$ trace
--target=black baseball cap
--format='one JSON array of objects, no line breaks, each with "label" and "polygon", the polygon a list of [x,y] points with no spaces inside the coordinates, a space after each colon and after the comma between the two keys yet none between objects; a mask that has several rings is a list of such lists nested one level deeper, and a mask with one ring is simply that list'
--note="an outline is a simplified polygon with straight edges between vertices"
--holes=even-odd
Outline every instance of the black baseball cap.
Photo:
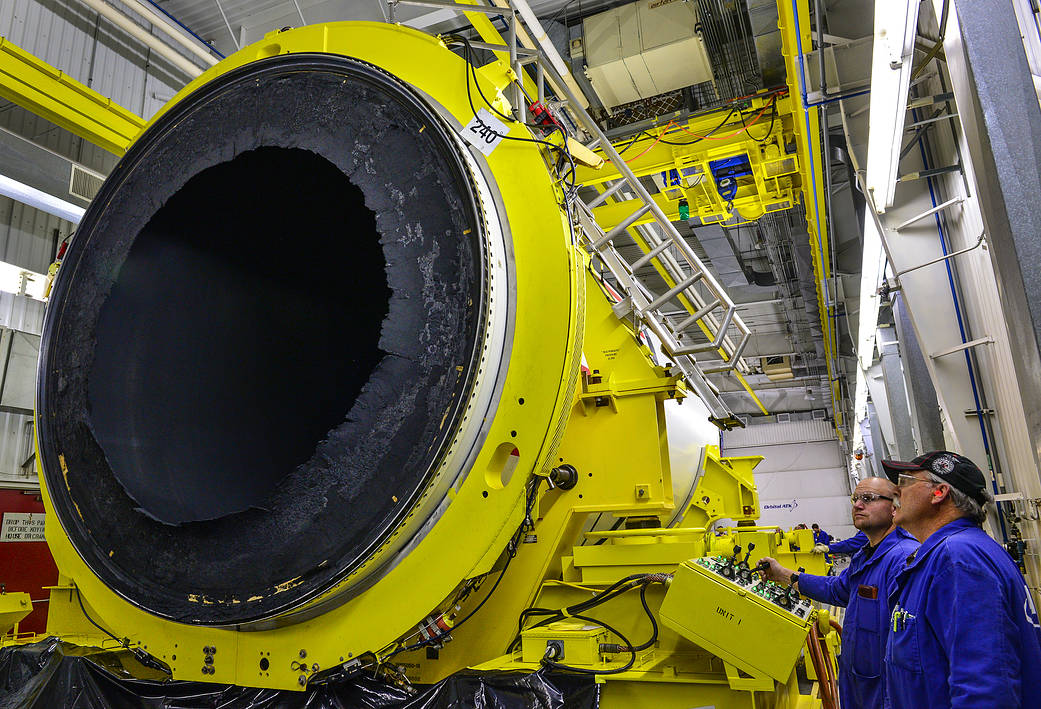
[{"label": "black baseball cap", "polygon": [[953,487],[964,493],[982,505],[988,501],[986,490],[986,480],[981,470],[969,458],[947,451],[931,451],[915,458],[909,462],[890,460],[883,460],[882,464],[887,476],[894,484],[898,484],[899,474],[911,471],[924,470],[930,472],[949,483]]}]

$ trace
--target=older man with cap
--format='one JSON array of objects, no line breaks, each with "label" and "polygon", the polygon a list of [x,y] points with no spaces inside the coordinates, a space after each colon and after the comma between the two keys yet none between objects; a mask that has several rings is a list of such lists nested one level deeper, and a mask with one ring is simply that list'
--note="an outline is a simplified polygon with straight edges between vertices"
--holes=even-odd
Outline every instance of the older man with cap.
[{"label": "older man with cap", "polygon": [[906,558],[919,544],[904,531],[893,525],[893,502],[896,487],[884,478],[873,477],[860,481],[851,496],[853,525],[867,536],[868,543],[854,554],[848,567],[838,576],[818,576],[790,571],[769,557],[760,561],[769,580],[793,585],[803,594],[815,600],[847,608],[843,628],[843,650],[839,657],[840,670],[839,683],[841,706],[845,709],[875,709],[883,705],[883,680],[882,663],[890,608],[887,599],[893,583]]},{"label": "older man with cap", "polygon": [[947,451],[933,451],[908,462],[882,461],[888,477],[899,486],[895,521],[922,543],[896,579],[885,659],[887,706],[896,709],[1041,707],[1041,623],[1023,578],[1007,552],[981,529],[990,499],[983,473],[970,459]]}]

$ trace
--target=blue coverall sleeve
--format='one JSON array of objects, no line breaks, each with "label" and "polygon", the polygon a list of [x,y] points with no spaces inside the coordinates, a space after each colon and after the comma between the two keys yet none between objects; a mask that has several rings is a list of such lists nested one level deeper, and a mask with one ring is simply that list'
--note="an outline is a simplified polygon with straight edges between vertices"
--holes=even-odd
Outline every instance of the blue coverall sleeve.
[{"label": "blue coverall sleeve", "polygon": [[800,593],[820,602],[844,607],[848,604],[850,593],[850,584],[845,571],[838,576],[819,576],[804,573],[800,574],[798,585]]},{"label": "blue coverall sleeve", "polygon": [[[928,620],[946,653],[949,689],[952,709],[961,707],[975,709],[1021,707],[1021,660],[1014,651],[1017,626],[1005,605],[1002,582],[987,568],[970,568],[959,560],[954,560],[931,581],[928,602]],[[923,670],[943,671],[943,667],[930,667],[929,659],[923,657]]]},{"label": "blue coverall sleeve", "polygon": [[858,534],[850,538],[829,544],[829,553],[834,554],[852,554],[866,545],[868,540],[862,532],[858,532]]}]

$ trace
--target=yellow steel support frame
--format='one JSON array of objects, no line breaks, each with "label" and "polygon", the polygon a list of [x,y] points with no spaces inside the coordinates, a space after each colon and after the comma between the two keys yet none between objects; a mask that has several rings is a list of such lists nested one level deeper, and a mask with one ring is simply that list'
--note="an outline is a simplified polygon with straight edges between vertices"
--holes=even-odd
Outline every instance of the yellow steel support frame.
[{"label": "yellow steel support frame", "polygon": [[800,157],[803,162],[804,185],[813,186],[811,191],[803,190],[803,201],[806,211],[812,258],[815,274],[820,318],[825,340],[825,351],[834,416],[834,428],[842,441],[842,415],[839,403],[838,373],[834,371],[833,362],[837,355],[837,335],[833,316],[836,306],[836,302],[828,302],[827,283],[831,276],[830,269],[831,256],[826,219],[825,200],[831,197],[824,194],[820,128],[817,112],[805,105],[806,90],[803,66],[803,48],[811,45],[808,0],[778,0],[778,23],[782,40],[782,54],[785,60],[787,81],[790,94],[794,100],[800,101],[802,120],[796,120],[794,128]]},{"label": "yellow steel support frame", "polygon": [[[785,146],[793,141],[796,103],[790,97],[774,93],[758,95],[742,101],[757,115],[750,118],[735,115],[736,105],[691,118],[682,125],[672,121],[636,139],[615,146],[637,176],[657,175],[671,171],[684,176],[681,184],[669,184],[654,199],[671,220],[679,219],[679,200],[687,200],[692,218],[696,216],[704,223],[722,223],[739,214],[742,222],[754,221],[765,213],[790,209],[803,185],[799,157],[785,153]],[[738,178],[737,194],[730,203],[720,196],[709,165],[711,161],[742,154],[749,158],[751,175]],[[608,230],[633,212],[638,205],[632,199],[600,206],[593,210],[598,222]],[[587,185],[602,185],[619,177],[618,171],[610,164],[601,169],[580,168],[575,181]],[[638,225],[653,222],[653,217],[645,216],[633,224]]]},{"label": "yellow steel support frame", "polygon": [[[494,26],[489,16],[479,12],[463,12],[465,16],[485,43],[499,45],[507,45],[506,41]],[[529,96],[537,96],[537,88],[534,82],[526,72],[522,72],[519,77],[515,76],[511,67],[509,52],[492,52],[496,57],[494,64],[499,64],[499,72],[504,72],[513,79],[522,81],[525,92]],[[460,5],[470,5],[479,4],[477,0],[460,0]],[[511,12],[508,8],[504,10],[504,14]],[[517,30],[524,31],[519,25]]]},{"label": "yellow steel support frame", "polygon": [[[819,700],[799,693],[795,668],[786,682],[738,677],[732,667],[728,667],[710,652],[686,640],[660,622],[658,640],[653,648],[639,652],[633,667],[625,672],[600,676],[597,681],[604,684],[600,698],[600,706],[633,709],[688,709],[692,706],[728,708],[749,707],[780,709],[789,708],[817,709],[821,706]],[[651,631],[650,623],[642,607],[638,590],[616,597],[589,611],[589,615],[606,621],[635,643],[646,640]],[[541,587],[532,605],[545,608],[561,608],[588,600],[602,585],[584,585],[549,581]],[[525,662],[520,651],[477,666],[477,670],[508,671],[532,671],[538,669],[538,663]],[[647,586],[645,596],[649,607],[656,615],[666,593],[662,586]],[[599,669],[618,669],[628,658],[627,653],[620,653],[595,666]],[[558,633],[565,641],[565,649],[572,650],[566,632]],[[706,605],[704,612],[714,612],[714,608]],[[571,655],[566,653],[563,662],[567,664]],[[692,606],[696,606],[700,599],[691,599]]]},{"label": "yellow steel support frame", "polygon": [[0,37],[0,96],[48,120],[97,146],[117,155],[122,155],[133,140],[141,131],[145,124],[143,119],[15,45],[5,38]]},{"label": "yellow steel support frame", "polygon": [[[690,119],[682,126],[672,122],[638,139],[625,150],[629,166],[637,176],[646,176],[701,163],[703,177],[699,184],[655,195],[654,199],[671,219],[679,219],[679,199],[687,199],[692,216],[711,216],[710,222],[724,222],[731,214],[723,210],[705,166],[708,160],[745,153],[752,164],[755,189],[748,183],[735,199],[735,208],[754,209],[741,215],[747,220],[757,218],[767,211],[781,210],[785,194],[802,201],[805,207],[829,379],[836,431],[842,440],[842,414],[839,405],[839,387],[834,362],[837,351],[836,304],[826,291],[831,274],[831,259],[826,217],[819,119],[815,112],[806,107],[800,61],[800,47],[811,42],[808,0],[778,0],[779,24],[787,73],[788,96],[776,99],[780,129],[771,132],[793,137],[797,148],[794,156],[778,155],[778,162],[788,157],[797,158],[796,173],[784,170],[767,179],[755,157],[759,152],[759,145],[739,119],[725,120],[732,109],[727,108]],[[598,223],[609,228],[635,210],[631,202],[614,200],[594,210]],[[596,187],[619,177],[609,163],[603,170],[578,167],[575,182]],[[709,134],[725,138],[711,148],[691,137]],[[754,110],[761,111],[768,97],[756,96],[749,99]],[[745,381],[738,375],[743,386],[763,412],[768,413]],[[645,253],[648,247],[631,228],[629,233]],[[666,141],[687,143],[690,147],[669,145]],[[635,222],[634,226],[650,222],[650,217]],[[684,307],[690,310],[690,303],[681,298]],[[619,143],[615,149],[627,148],[625,143]],[[763,200],[770,187],[773,194]],[[698,203],[711,206],[698,209]]]},{"label": "yellow steel support frame", "polygon": [[18,623],[33,611],[30,595],[24,592],[14,592],[10,593],[2,592],[0,596],[0,636],[7,635],[10,631],[12,635],[18,636]]}]

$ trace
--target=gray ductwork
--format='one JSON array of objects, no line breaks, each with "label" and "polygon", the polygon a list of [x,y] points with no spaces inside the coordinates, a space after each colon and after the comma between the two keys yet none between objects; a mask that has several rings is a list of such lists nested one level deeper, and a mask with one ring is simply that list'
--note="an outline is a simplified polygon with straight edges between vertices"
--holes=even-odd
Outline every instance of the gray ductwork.
[{"label": "gray ductwork", "polygon": [[803,221],[797,219],[792,221],[792,246],[797,274],[799,289],[803,297],[804,308],[808,318],[810,332],[818,359],[824,360],[825,356],[823,329],[818,304],[817,291],[808,232]]},{"label": "gray ductwork", "polygon": [[747,4],[750,22],[757,59],[764,85],[767,88],[786,84],[786,72],[781,50],[781,37],[778,25],[778,13],[776,0],[748,0]]},{"label": "gray ductwork", "polygon": [[722,284],[727,287],[749,285],[749,280],[745,273],[741,260],[732,242],[723,228],[716,224],[698,227],[693,229],[695,237],[701,245],[707,255],[716,276]]}]

